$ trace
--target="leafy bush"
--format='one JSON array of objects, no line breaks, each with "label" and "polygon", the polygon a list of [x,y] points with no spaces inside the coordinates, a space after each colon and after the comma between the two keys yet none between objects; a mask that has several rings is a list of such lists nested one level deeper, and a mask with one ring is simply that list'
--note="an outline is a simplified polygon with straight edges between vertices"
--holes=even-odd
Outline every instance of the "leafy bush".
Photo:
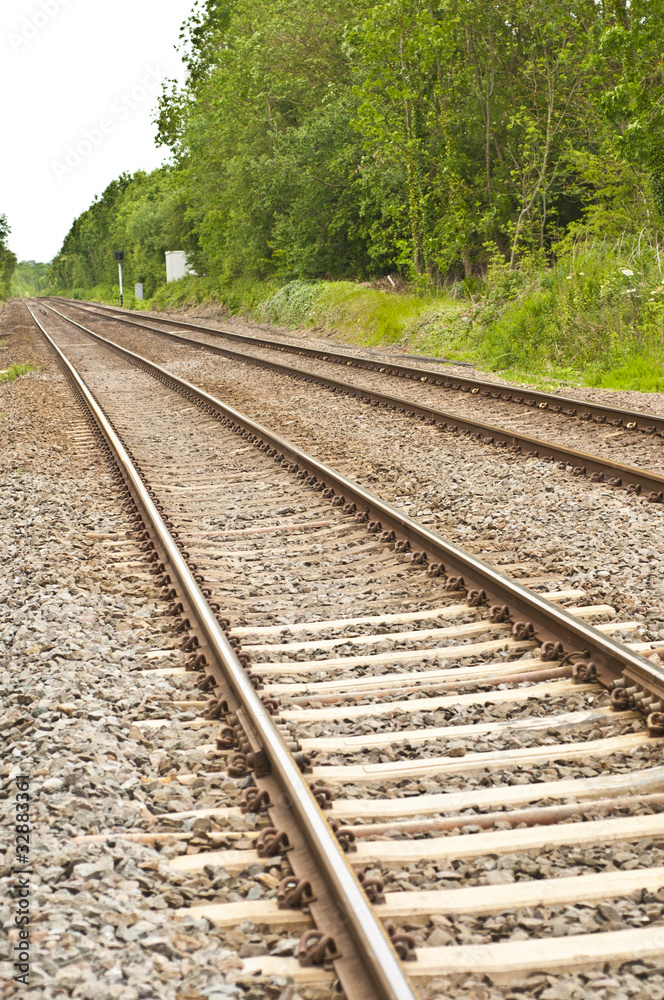
[{"label": "leafy bush", "polygon": [[589,384],[617,388],[640,388],[646,391],[663,386],[664,370],[664,283],[658,246],[641,239],[625,239],[613,244],[586,241],[561,247],[561,257],[549,268],[523,266],[516,272],[490,271],[486,294],[474,314],[467,341],[490,369],[524,371],[543,377],[584,378]]}]

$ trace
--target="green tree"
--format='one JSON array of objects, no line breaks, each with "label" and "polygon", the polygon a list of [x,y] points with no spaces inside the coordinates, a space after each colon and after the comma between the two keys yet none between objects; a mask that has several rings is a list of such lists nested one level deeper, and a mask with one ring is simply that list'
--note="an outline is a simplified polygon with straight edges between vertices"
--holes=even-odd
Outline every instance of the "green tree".
[{"label": "green tree", "polygon": [[615,4],[616,12],[612,23],[607,27],[600,40],[599,54],[613,70],[611,84],[602,95],[601,102],[607,120],[613,128],[616,150],[627,160],[644,168],[649,175],[653,198],[661,216],[664,216],[664,49],[662,44],[664,20],[664,2],[660,0],[632,0],[629,4],[623,1]]},{"label": "green tree", "polygon": [[0,215],[0,216],[0,299],[6,299],[10,293],[12,278],[17,262],[15,254],[8,248],[7,241],[11,231],[5,214]]},{"label": "green tree", "polygon": [[22,261],[18,263],[13,275],[11,290],[12,294],[21,297],[29,297],[36,296],[47,290],[50,265],[46,263],[39,263],[31,259],[30,261]]},{"label": "green tree", "polygon": [[186,205],[179,188],[177,172],[161,168],[149,174],[140,171],[132,176],[124,175],[112,182],[84,213],[76,219],[50,269],[49,282],[52,288],[70,290],[100,287],[113,288],[117,281],[116,249],[125,253],[123,272],[127,285],[142,281],[147,295],[151,295],[166,279],[165,250],[182,250],[194,256],[197,245],[188,225]]},{"label": "green tree", "polygon": [[422,0],[201,0],[180,36],[187,77],[184,87],[169,83],[161,96],[156,120],[158,141],[171,151],[172,165],[151,173],[120,176],[74,223],[50,272],[55,286],[66,288],[114,285],[113,249],[125,249],[127,281],[142,280],[149,295],[164,279],[163,251],[182,248],[198,273],[226,279],[365,278],[397,272],[423,286],[480,274],[499,259],[511,272],[537,261],[542,266],[580,235],[617,237],[642,231],[657,240],[664,208],[664,59],[661,46],[664,0]]}]

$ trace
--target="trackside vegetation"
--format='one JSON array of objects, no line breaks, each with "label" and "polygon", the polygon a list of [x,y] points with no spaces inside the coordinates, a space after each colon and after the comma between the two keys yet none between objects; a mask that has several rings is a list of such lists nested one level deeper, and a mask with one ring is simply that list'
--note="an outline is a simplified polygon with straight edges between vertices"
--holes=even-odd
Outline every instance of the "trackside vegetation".
[{"label": "trackside vegetation", "polygon": [[50,284],[49,277],[50,268],[48,264],[31,261],[19,261],[14,271],[11,286],[11,294],[19,297],[30,296],[35,296],[47,290]]},{"label": "trackside vegetation", "polygon": [[15,254],[8,248],[7,241],[10,231],[6,216],[3,213],[0,217],[0,301],[6,299],[10,293],[12,281],[12,278],[17,261]]},{"label": "trackside vegetation", "polygon": [[0,383],[10,382],[30,373],[37,370],[37,366],[30,362],[26,363],[15,363],[6,369],[0,369]]},{"label": "trackside vegetation", "polygon": [[[157,140],[171,156],[167,165],[149,174],[121,175],[75,221],[48,273],[49,288],[71,295],[112,300],[118,295],[113,250],[124,249],[126,287],[142,281],[149,306],[163,307],[215,300],[230,310],[287,326],[331,332],[366,343],[408,344],[408,349],[474,360],[491,369],[617,387],[664,389],[664,274],[662,270],[664,203],[664,0],[282,0],[201,0],[181,36],[187,83],[165,85],[156,114]],[[165,286],[164,251],[184,250],[195,275]]]}]

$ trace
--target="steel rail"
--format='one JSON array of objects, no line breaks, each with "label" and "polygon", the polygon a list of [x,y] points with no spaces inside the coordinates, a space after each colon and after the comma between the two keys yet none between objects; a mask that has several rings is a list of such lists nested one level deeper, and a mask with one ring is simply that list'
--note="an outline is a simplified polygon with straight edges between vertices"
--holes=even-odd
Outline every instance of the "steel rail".
[{"label": "steel rail", "polygon": [[[338,914],[358,950],[361,968],[352,961],[350,974],[343,968],[343,954],[334,964],[347,996],[386,1000],[416,1000],[416,996],[387,935],[368,901],[292,755],[286,747],[267,709],[259,697],[173,539],[121,440],[86,384],[26,303],[29,312],[81,395],[113,453],[119,469],[149,519],[160,545],[203,632],[208,646],[221,670],[224,679],[244,708],[259,739],[260,745],[287,798],[287,807],[291,809],[336,903]],[[91,334],[108,346],[104,338]],[[356,979],[364,973],[364,982]]]},{"label": "steel rail", "polygon": [[[664,416],[583,400],[539,390],[514,387],[479,378],[446,373],[387,360],[381,361],[341,352],[294,345],[261,337],[219,330],[198,324],[151,316],[151,320],[167,325],[196,330],[210,335],[269,349],[359,368],[481,395],[556,412],[556,406],[566,415],[605,422],[650,434],[664,435]],[[129,323],[150,330],[150,325],[127,318],[136,314],[132,310],[52,296],[77,308],[103,315],[114,314],[122,315]]]},{"label": "steel rail", "polygon": [[242,433],[300,476],[307,475],[314,488],[326,487],[327,496],[350,513],[358,511],[357,518],[369,522],[368,528],[389,541],[391,533],[417,550],[413,557],[428,563],[430,572],[447,574],[451,587],[475,592],[472,600],[503,606],[515,622],[515,631],[522,625],[531,626],[540,639],[550,642],[560,642],[568,652],[579,651],[592,658],[599,678],[607,687],[624,680],[643,689],[658,699],[664,698],[664,666],[655,664],[557,606],[403,513],[288,441],[192,384],[143,357],[103,337],[74,320],[63,317],[70,323],[164,382],[175,387],[189,398],[220,414]]},{"label": "steel rail", "polygon": [[[605,458],[553,443],[528,435],[469,418],[403,397],[388,394],[289,365],[200,341],[168,331],[145,327],[155,334],[196,348],[302,380],[319,384],[359,398],[363,401],[386,408],[397,409],[411,416],[424,419],[449,432],[469,434],[487,445],[507,446],[530,457],[559,462],[573,467],[573,474],[592,478],[612,487],[630,489],[635,492],[650,491],[648,499],[654,502],[664,502],[664,476],[649,470],[627,465]],[[143,326],[119,317],[117,322]],[[52,306],[48,307],[64,318],[69,318]]]}]

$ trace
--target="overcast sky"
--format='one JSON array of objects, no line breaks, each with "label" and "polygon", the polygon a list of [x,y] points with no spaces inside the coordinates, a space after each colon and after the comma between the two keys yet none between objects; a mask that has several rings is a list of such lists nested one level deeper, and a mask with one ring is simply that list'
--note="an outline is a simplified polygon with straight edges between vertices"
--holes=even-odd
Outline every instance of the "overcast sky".
[{"label": "overcast sky", "polygon": [[0,5],[0,64],[2,148],[0,159],[0,214],[6,213],[12,232],[9,244],[21,260],[51,261],[75,218],[120,172],[156,168],[167,158],[168,150],[154,146],[153,111],[164,77],[183,79],[183,67],[175,48],[180,29],[195,5],[192,0],[30,0],[4,0]]}]

